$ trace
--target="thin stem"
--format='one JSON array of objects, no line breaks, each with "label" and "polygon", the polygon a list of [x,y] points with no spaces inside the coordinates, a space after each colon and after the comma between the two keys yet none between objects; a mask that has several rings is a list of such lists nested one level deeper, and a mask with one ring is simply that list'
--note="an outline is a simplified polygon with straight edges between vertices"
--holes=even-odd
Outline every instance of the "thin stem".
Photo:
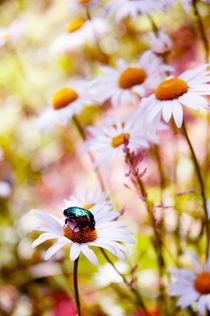
[{"label": "thin stem", "polygon": [[[86,136],[84,130],[77,117],[74,115],[72,118],[73,121],[80,135],[84,142],[86,140]],[[98,178],[101,188],[102,191],[105,191],[105,187],[99,170],[98,168],[95,169],[98,177]],[[95,160],[92,154],[93,153],[88,152],[88,154],[92,163],[94,163],[94,159]]]},{"label": "thin stem", "polygon": [[103,248],[100,248],[101,251],[108,263],[109,262],[111,264],[114,269],[122,278],[127,287],[129,288],[136,297],[140,306],[144,311],[146,315],[147,316],[148,316],[148,314],[146,308],[140,295],[136,289],[131,285],[129,283],[126,278],[116,267],[107,254]]},{"label": "thin stem", "polygon": [[193,0],[192,3],[194,9],[195,15],[197,19],[199,31],[200,31],[201,39],[202,39],[206,54],[206,61],[208,64],[209,56],[209,48],[208,39],[205,33],[204,27],[202,21],[197,5],[197,0]]},{"label": "thin stem", "polygon": [[161,160],[160,149],[159,151],[159,146],[155,145],[154,147],[154,151],[156,158],[158,166],[159,173],[160,177],[160,181],[161,195],[161,204],[163,204],[163,192],[165,188],[165,179],[164,175],[163,168]]},{"label": "thin stem", "polygon": [[[154,244],[155,247],[157,252],[157,257],[159,269],[159,274],[160,280],[162,280],[164,265],[165,267],[162,251],[162,242],[160,236],[153,213],[152,208],[147,198],[147,193],[143,183],[140,178],[138,169],[135,169],[134,164],[134,162],[129,150],[127,151],[126,152],[126,157],[128,160],[133,170],[133,173],[136,179],[140,193],[141,193],[145,201],[146,205],[147,211],[151,219],[153,229],[155,237]],[[160,292],[158,298],[159,303],[162,300],[163,296],[163,287],[161,283],[160,286]]]},{"label": "thin stem", "polygon": [[194,167],[196,171],[199,182],[201,193],[203,204],[204,211],[205,215],[205,221],[207,238],[206,253],[206,258],[208,258],[209,246],[209,232],[208,215],[207,204],[204,186],[204,182],[203,181],[199,164],[194,150],[190,140],[188,136],[187,130],[186,129],[184,121],[182,127],[184,135],[186,139],[190,149],[193,161]]},{"label": "thin stem", "polygon": [[156,34],[158,32],[158,28],[154,20],[151,15],[148,15],[148,17],[150,21],[152,28],[153,32]]},{"label": "thin stem", "polygon": [[78,283],[77,276],[78,268],[79,256],[74,262],[74,269],[73,273],[74,279],[74,285],[75,297],[77,309],[77,312],[78,316],[81,316],[80,307],[79,293],[78,288]]}]

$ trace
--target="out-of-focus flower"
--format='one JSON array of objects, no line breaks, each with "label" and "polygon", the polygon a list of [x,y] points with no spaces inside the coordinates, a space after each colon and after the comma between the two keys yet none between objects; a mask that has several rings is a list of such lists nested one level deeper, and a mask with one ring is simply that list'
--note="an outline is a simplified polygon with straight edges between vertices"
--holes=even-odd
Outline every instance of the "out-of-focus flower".
[{"label": "out-of-focus flower", "polygon": [[11,41],[12,42],[21,37],[25,31],[26,28],[24,23],[23,22],[19,20],[14,20],[8,27],[4,27],[0,28],[0,46],[4,46],[6,44]]},{"label": "out-of-focus flower", "polygon": [[173,68],[169,66],[162,63],[162,59],[158,57],[150,51],[148,50],[141,55],[138,62],[134,64],[128,66],[125,61],[121,59],[117,61],[117,69],[109,66],[105,66],[103,67],[105,74],[98,78],[94,79],[93,85],[96,91],[95,97],[99,102],[103,102],[109,98],[111,98],[112,105],[120,105],[124,99],[133,104],[135,100],[134,95],[136,94],[141,97],[145,95],[146,89],[153,89],[160,81],[161,76],[164,72],[168,71],[172,71]]},{"label": "out-of-focus flower", "polygon": [[198,311],[200,315],[204,314],[206,310],[210,311],[210,256],[209,256],[203,269],[202,268],[198,259],[194,254],[188,252],[191,258],[194,267],[195,273],[191,270],[186,268],[181,269],[175,268],[171,268],[167,271],[172,274],[172,279],[174,279],[173,283],[169,284],[170,295],[173,296],[182,296],[178,301],[178,305],[182,308],[189,306],[194,302],[198,302]]},{"label": "out-of-focus flower", "polygon": [[[156,308],[152,308],[148,310],[147,311],[148,316],[160,316],[160,313],[158,309]],[[133,316],[146,316],[146,313],[142,310],[140,311],[135,312]]]},{"label": "out-of-focus flower", "polygon": [[70,12],[76,11],[76,10],[84,8],[86,9],[94,4],[98,2],[98,0],[72,0],[70,1],[69,2],[69,6]]},{"label": "out-of-focus flower", "polygon": [[206,64],[192,70],[188,70],[183,73],[178,77],[170,77],[169,79],[165,80],[155,89],[155,93],[151,95],[148,99],[150,103],[149,108],[150,113],[149,120],[158,114],[156,113],[162,112],[163,119],[168,123],[171,117],[172,115],[178,128],[182,127],[183,117],[183,111],[182,104],[198,112],[200,106],[204,108],[209,109],[208,102],[200,95],[210,95],[210,86],[208,83],[210,80],[210,72],[205,69],[209,66]]},{"label": "out-of-focus flower", "polygon": [[96,158],[95,165],[96,167],[100,165],[109,166],[114,156],[118,154],[125,156],[124,149],[124,143],[126,138],[128,141],[128,147],[129,151],[136,153],[141,147],[148,148],[152,142],[154,144],[159,144],[159,139],[157,131],[168,129],[167,125],[161,122],[161,117],[160,113],[155,116],[152,120],[148,122],[148,101],[145,97],[142,101],[140,106],[138,110],[131,111],[129,114],[120,118],[112,117],[107,117],[104,121],[104,125],[94,126],[89,127],[88,130],[93,137],[85,142],[84,151],[90,150],[94,150],[100,154],[97,160]]},{"label": "out-of-focus flower", "polygon": [[117,118],[109,119],[103,126],[89,127],[89,131],[93,137],[85,142],[85,151],[89,150],[93,150],[99,153],[99,157],[95,160],[95,167],[100,166],[108,167],[116,154],[124,155],[123,149],[125,140],[128,139],[129,141],[128,147],[132,152],[136,152],[140,147],[149,147],[148,143],[144,137],[143,132],[135,122],[134,124],[135,118],[129,114],[128,118]]},{"label": "out-of-focus flower", "polygon": [[116,23],[122,20],[127,17],[134,18],[136,18],[139,14],[140,13],[145,14],[149,14],[154,11],[157,10],[162,11],[162,7],[161,3],[155,0],[147,0],[146,2],[143,0],[114,0],[112,1],[106,5],[109,15],[115,14]]},{"label": "out-of-focus flower", "polygon": [[72,301],[66,293],[59,292],[57,293],[53,293],[50,297],[52,301],[53,305],[51,311],[51,315],[54,316],[67,316],[72,315],[70,316],[75,316],[77,315],[77,311],[76,306],[73,300]]},{"label": "out-of-focus flower", "polygon": [[[103,288],[110,285],[112,283],[119,283],[123,282],[123,278],[117,273],[109,263],[107,263],[102,266],[99,267],[99,271],[95,274],[94,275],[94,279],[96,283],[96,284],[99,288]],[[116,267],[116,262],[115,265]]]},{"label": "out-of-focus flower", "polygon": [[[172,7],[175,3],[180,2],[181,2],[185,10],[186,11],[188,12],[191,8],[192,4],[192,0],[166,0],[168,1],[163,1],[165,2],[164,5],[166,9],[171,8],[171,5]],[[209,0],[200,0],[203,2],[207,4],[209,4]]]},{"label": "out-of-focus flower", "polygon": [[94,252],[88,246],[94,246],[106,249],[116,256],[123,260],[124,259],[124,255],[122,251],[127,252],[127,248],[118,242],[122,242],[133,243],[133,239],[127,235],[131,235],[131,232],[122,226],[127,225],[128,221],[120,221],[114,220],[119,216],[118,212],[114,211],[110,203],[105,201],[94,204],[84,205],[80,208],[81,204],[75,205],[74,198],[73,201],[65,201],[67,210],[74,205],[73,207],[77,208],[77,212],[81,212],[85,211],[93,215],[89,215],[93,219],[92,224],[94,223],[94,227],[84,226],[79,225],[76,219],[70,219],[67,215],[65,222],[58,219],[51,215],[45,213],[39,210],[31,210],[31,213],[45,222],[47,226],[34,227],[35,230],[39,230],[43,232],[33,243],[32,246],[35,247],[47,240],[54,239],[59,239],[47,251],[45,255],[45,260],[47,260],[61,248],[66,245],[71,243],[70,258],[72,261],[76,260],[81,252],[95,265],[99,264],[97,258]]},{"label": "out-of-focus flower", "polygon": [[8,198],[6,197],[10,196],[11,192],[11,187],[9,183],[5,181],[0,181],[0,198]]},{"label": "out-of-focus flower", "polygon": [[56,39],[50,47],[50,52],[53,54],[68,52],[74,51],[76,49],[86,44],[90,45],[94,45],[104,34],[110,30],[110,26],[106,20],[102,18],[94,18],[90,20],[87,20],[83,18],[78,18],[70,23],[66,32]]},{"label": "out-of-focus flower", "polygon": [[49,106],[43,109],[33,124],[33,128],[40,132],[47,130],[48,132],[52,132],[55,125],[59,123],[62,125],[67,125],[70,119],[75,115],[81,113],[85,105],[91,105],[92,103],[91,93],[89,89],[89,82],[85,80],[79,80],[72,83],[71,88],[64,88],[56,92],[53,97],[52,102]]},{"label": "out-of-focus flower", "polygon": [[158,55],[162,55],[168,52],[172,49],[173,44],[171,39],[166,33],[162,31],[158,31],[157,33],[151,32],[147,35],[147,38],[150,45],[151,50]]}]

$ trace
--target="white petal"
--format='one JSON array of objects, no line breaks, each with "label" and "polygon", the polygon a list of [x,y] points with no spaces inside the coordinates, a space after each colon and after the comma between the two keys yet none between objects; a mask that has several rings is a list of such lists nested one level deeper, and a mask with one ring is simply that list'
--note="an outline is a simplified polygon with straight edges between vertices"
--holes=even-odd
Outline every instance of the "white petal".
[{"label": "white petal", "polygon": [[178,102],[180,101],[175,101],[177,102],[173,104],[173,114],[174,120],[178,128],[180,128],[182,126],[183,120],[183,109],[180,103]]},{"label": "white petal", "polygon": [[53,255],[65,245],[71,242],[66,240],[62,239],[64,240],[60,240],[58,241],[46,251],[44,258],[46,260],[51,259],[49,258]]},{"label": "white petal", "polygon": [[81,248],[81,252],[86,256],[89,261],[95,265],[98,265],[98,260],[94,252],[90,249],[89,248],[87,245],[82,245]]},{"label": "white petal", "polygon": [[185,295],[184,295],[179,299],[177,304],[182,308],[185,308],[190,305],[195,301],[198,299],[199,295],[199,293],[192,289],[193,290],[188,290]]},{"label": "white petal", "polygon": [[210,295],[202,295],[199,300],[198,303],[198,311],[200,315],[203,315],[205,312],[208,306],[209,301],[210,297]]},{"label": "white petal", "polygon": [[172,113],[173,105],[173,101],[170,101],[170,103],[169,101],[167,105],[166,103],[163,107],[162,112],[163,119],[166,120],[164,121],[168,123],[171,117]]},{"label": "white petal", "polygon": [[78,244],[74,243],[73,243],[70,250],[70,257],[71,261],[73,261],[77,259],[80,254],[80,246]]},{"label": "white petal", "polygon": [[198,274],[202,272],[201,264],[200,263],[196,255],[190,251],[185,251],[185,253],[187,253],[190,257],[193,265],[195,269],[196,273],[198,273]]},{"label": "white petal", "polygon": [[43,221],[48,225],[55,229],[58,232],[62,232],[63,228],[63,223],[59,220],[53,216],[42,211],[37,209],[32,209],[30,212],[37,217]]},{"label": "white petal", "polygon": [[40,235],[32,244],[32,248],[33,248],[46,241],[47,240],[58,238],[61,237],[55,233],[44,233]]}]

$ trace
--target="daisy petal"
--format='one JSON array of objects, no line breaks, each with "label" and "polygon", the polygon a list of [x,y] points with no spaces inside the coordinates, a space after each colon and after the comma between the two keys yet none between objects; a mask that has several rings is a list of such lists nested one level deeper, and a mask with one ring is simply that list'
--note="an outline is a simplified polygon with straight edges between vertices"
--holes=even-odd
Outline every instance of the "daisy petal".
[{"label": "daisy petal", "polygon": [[60,240],[58,241],[46,251],[44,258],[45,260],[49,260],[51,257],[53,255],[65,245],[70,242],[66,240]]},{"label": "daisy petal", "polygon": [[61,232],[63,227],[63,223],[53,216],[49,214],[43,212],[43,211],[36,209],[32,209],[30,212],[37,217],[53,228],[58,232]]},{"label": "daisy petal", "polygon": [[40,244],[46,241],[47,240],[58,238],[61,236],[59,236],[55,233],[44,233],[40,235],[32,244],[32,248],[34,248]]},{"label": "daisy petal", "polygon": [[90,249],[89,248],[87,245],[81,245],[81,252],[86,256],[89,261],[95,265],[98,265],[98,260],[94,252]]},{"label": "daisy petal", "polygon": [[73,243],[70,250],[70,257],[71,261],[73,261],[77,259],[80,254],[80,248],[78,244],[74,243]]}]

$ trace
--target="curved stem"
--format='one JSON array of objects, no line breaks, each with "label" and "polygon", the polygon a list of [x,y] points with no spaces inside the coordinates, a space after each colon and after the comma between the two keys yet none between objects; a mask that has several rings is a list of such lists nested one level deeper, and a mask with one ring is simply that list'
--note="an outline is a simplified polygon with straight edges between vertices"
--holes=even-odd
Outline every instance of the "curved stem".
[{"label": "curved stem", "polygon": [[[146,205],[147,211],[150,217],[154,233],[155,238],[154,243],[154,247],[156,251],[159,270],[159,274],[160,280],[162,280],[163,272],[165,264],[164,261],[162,251],[162,245],[163,243],[161,239],[160,234],[157,227],[155,217],[154,218],[152,207],[149,202],[147,198],[147,192],[142,181],[141,180],[138,169],[135,169],[134,162],[129,150],[127,150],[126,153],[126,157],[131,166],[133,170],[133,175],[135,176],[139,190],[143,197]],[[164,294],[163,289],[162,283],[160,283],[160,289],[157,301],[158,302],[160,307],[161,307],[161,302],[163,299]]]},{"label": "curved stem", "polygon": [[74,269],[73,273],[74,279],[74,283],[75,299],[77,308],[77,312],[78,316],[81,316],[80,307],[79,293],[78,288],[78,283],[77,276],[78,266],[79,256],[74,262]]},{"label": "curved stem", "polygon": [[209,46],[208,39],[205,33],[204,27],[202,21],[197,5],[197,0],[193,0],[192,3],[194,10],[196,18],[197,18],[198,26],[200,32],[201,38],[203,42],[204,47],[206,52],[206,61],[208,64],[209,56]]},{"label": "curved stem", "polygon": [[[74,115],[72,118],[73,121],[80,135],[84,142],[86,139],[86,138],[84,130],[77,117]],[[105,187],[99,170],[97,167],[96,170],[95,168],[98,178],[101,188],[102,191],[105,191]],[[92,163],[94,163],[94,158],[92,154],[93,153],[88,152],[88,154]]]},{"label": "curved stem", "polygon": [[184,121],[182,127],[184,135],[186,139],[190,149],[193,161],[194,167],[196,171],[199,182],[201,193],[203,204],[204,211],[205,215],[205,221],[207,238],[206,253],[206,258],[208,258],[209,246],[209,232],[208,215],[207,204],[204,186],[204,182],[203,181],[199,164],[194,150],[190,140],[188,136],[187,130],[186,129]]},{"label": "curved stem", "polygon": [[103,248],[100,248],[101,251],[107,261],[108,262],[109,262],[117,273],[122,277],[123,281],[126,285],[136,297],[140,306],[144,311],[146,316],[148,316],[148,315],[147,311],[140,294],[138,292],[132,285],[130,285],[126,278],[116,267],[107,254]]}]

